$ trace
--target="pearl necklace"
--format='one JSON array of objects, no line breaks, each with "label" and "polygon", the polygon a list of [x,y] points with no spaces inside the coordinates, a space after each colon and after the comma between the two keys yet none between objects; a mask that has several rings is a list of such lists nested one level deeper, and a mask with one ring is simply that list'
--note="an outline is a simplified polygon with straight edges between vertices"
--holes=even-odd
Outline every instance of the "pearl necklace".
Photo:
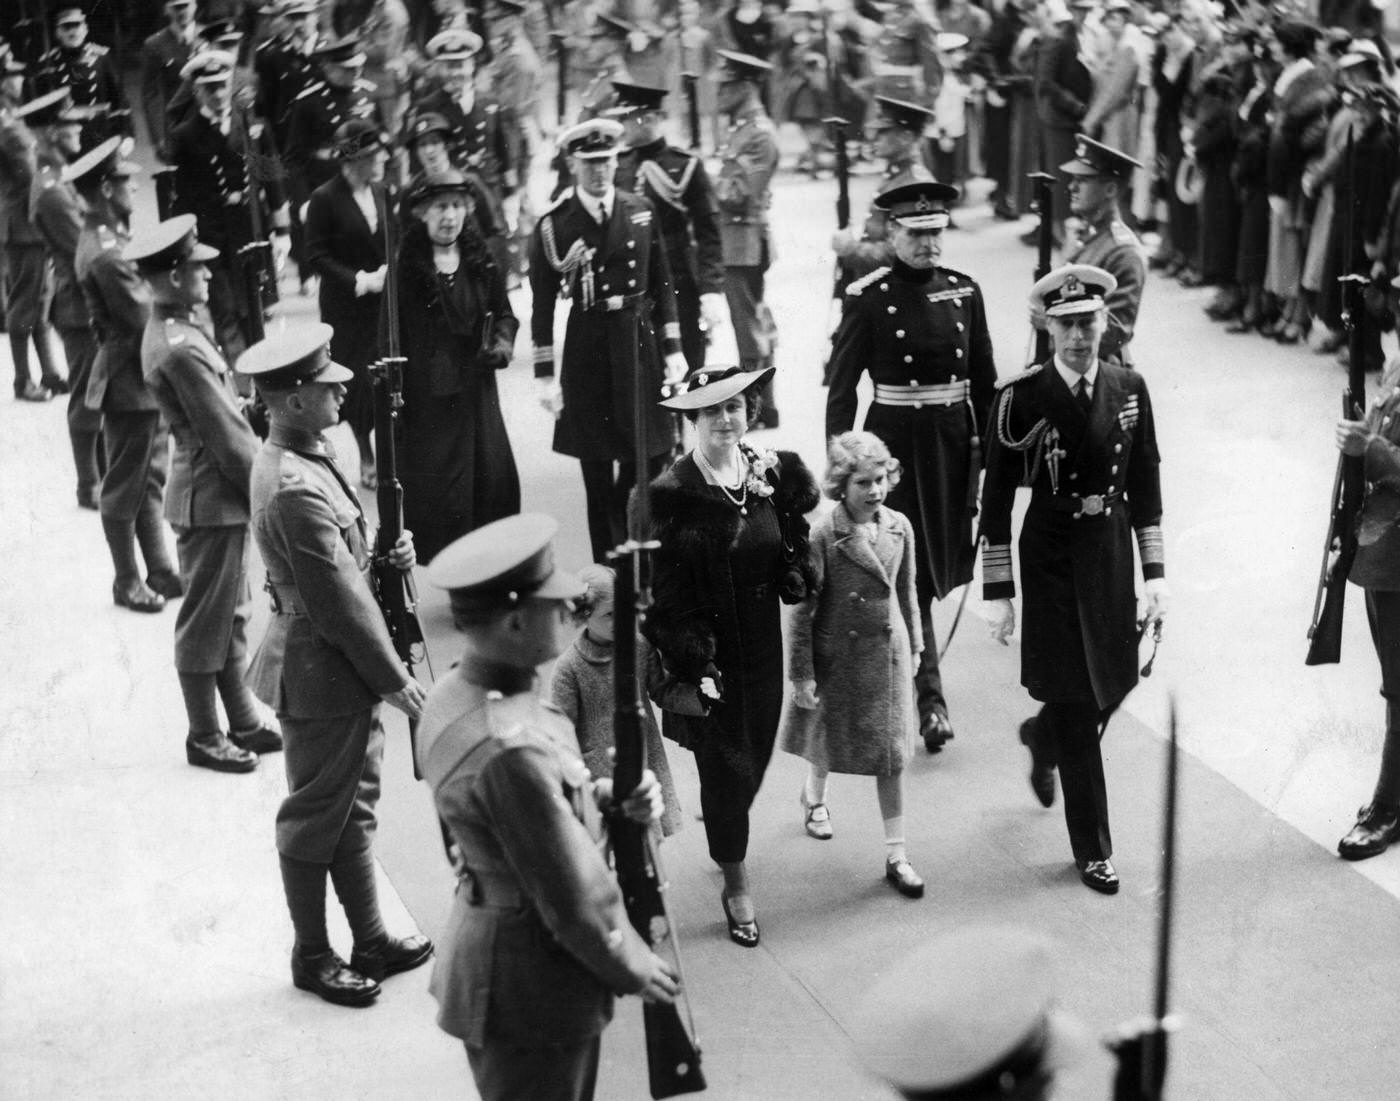
[{"label": "pearl necklace", "polygon": [[747,515],[746,501],[748,490],[746,472],[743,468],[742,453],[739,457],[740,468],[738,472],[737,487],[739,491],[737,496],[730,488],[722,483],[718,473],[705,456],[702,449],[697,446],[693,451],[696,461],[703,471],[709,474],[714,484],[719,487],[727,499],[739,509],[741,515]]}]

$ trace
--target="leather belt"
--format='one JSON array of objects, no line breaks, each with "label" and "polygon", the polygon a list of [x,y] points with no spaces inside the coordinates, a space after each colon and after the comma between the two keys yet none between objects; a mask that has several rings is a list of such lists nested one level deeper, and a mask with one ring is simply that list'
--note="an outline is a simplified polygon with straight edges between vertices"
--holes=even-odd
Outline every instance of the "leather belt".
[{"label": "leather belt", "polygon": [[1058,496],[1050,498],[1051,506],[1057,511],[1070,513],[1074,519],[1107,515],[1111,510],[1111,506],[1120,500],[1122,496],[1121,491],[1107,494],[1064,497]]},{"label": "leather belt", "polygon": [[616,295],[600,298],[596,298],[593,304],[586,308],[591,312],[616,312],[641,305],[646,296],[644,291],[632,294],[626,295]]},{"label": "leather belt", "polygon": [[264,589],[269,594],[273,611],[277,614],[294,616],[306,614],[300,595],[295,585],[274,583],[270,578],[265,582]]},{"label": "leather belt", "polygon": [[876,384],[874,400],[877,404],[893,406],[911,406],[917,408],[927,405],[947,406],[965,401],[969,395],[969,384],[966,379],[946,384],[918,385],[892,385]]}]

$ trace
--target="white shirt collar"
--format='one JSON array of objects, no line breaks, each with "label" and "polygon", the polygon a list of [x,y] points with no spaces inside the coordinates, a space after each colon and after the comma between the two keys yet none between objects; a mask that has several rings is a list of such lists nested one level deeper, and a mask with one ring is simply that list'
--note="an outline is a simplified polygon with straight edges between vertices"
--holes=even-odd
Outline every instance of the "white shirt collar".
[{"label": "white shirt collar", "polygon": [[590,215],[596,216],[596,212],[601,204],[604,214],[603,222],[609,220],[614,208],[616,192],[615,187],[610,189],[602,196],[596,196],[582,192],[578,193]]},{"label": "white shirt collar", "polygon": [[1081,377],[1086,381],[1091,394],[1095,390],[1099,364],[1097,358],[1082,376],[1077,372],[1065,365],[1057,353],[1054,358],[1055,369],[1073,394]]}]

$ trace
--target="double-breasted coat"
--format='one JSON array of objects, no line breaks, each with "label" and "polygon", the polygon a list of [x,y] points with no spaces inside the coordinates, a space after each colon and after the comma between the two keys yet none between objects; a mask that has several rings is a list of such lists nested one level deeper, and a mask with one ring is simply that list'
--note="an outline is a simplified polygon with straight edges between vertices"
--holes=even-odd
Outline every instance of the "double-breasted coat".
[{"label": "double-breasted coat", "polygon": [[[663,382],[662,356],[682,351],[669,268],[654,209],[648,200],[621,190],[615,191],[610,220],[602,226],[570,187],[540,218],[531,237],[529,272],[532,295],[531,329],[536,377],[554,376],[554,321],[558,298],[565,295],[572,301],[558,370],[564,405],[554,431],[553,450],[584,460],[630,460],[633,456],[633,397],[637,371],[644,394],[657,395]],[[651,456],[669,452],[673,436],[665,411],[648,399],[646,432]]]},{"label": "double-breasted coat", "polygon": [[108,47],[89,41],[73,50],[56,45],[41,55],[36,64],[32,83],[34,94],[43,94],[62,88],[67,88],[76,107],[106,108],[106,113],[83,126],[83,147],[87,149],[114,135],[134,136],[134,129],[120,73]]},{"label": "double-breasted coat", "polygon": [[358,78],[351,85],[344,87],[333,86],[323,79],[312,80],[297,94],[288,111],[287,132],[284,153],[293,170],[291,177],[294,204],[300,205],[312,191],[338,174],[338,161],[334,148],[334,137],[339,127],[353,119],[368,119],[382,128],[383,123],[373,84]]},{"label": "double-breasted coat", "polygon": [[836,436],[854,427],[859,379],[868,372],[877,389],[863,427],[881,437],[905,472],[890,495],[888,505],[907,516],[915,528],[920,572],[929,579],[938,598],[971,579],[975,557],[972,526],[982,457],[978,440],[992,403],[996,373],[982,292],[970,277],[951,269],[915,270],[897,261],[892,267],[877,269],[848,287],[841,323],[834,338],[826,415],[826,436]]},{"label": "double-breasted coat", "polygon": [[915,533],[907,517],[884,506],[876,511],[873,541],[854,521],[840,502],[812,528],[810,557],[814,578],[813,590],[793,611],[788,635],[789,679],[816,681],[817,709],[787,707],[780,733],[780,745],[826,771],[870,775],[890,775],[901,771],[912,752],[917,720],[914,706],[912,653],[922,636],[914,573]]},{"label": "double-breasted coat", "polygon": [[1011,561],[1011,517],[1016,488],[1027,484],[1032,491],[1018,543],[1023,601],[1022,683],[1037,701],[1094,703],[1101,711],[1114,709],[1138,681],[1138,660],[1133,545],[1135,531],[1145,580],[1164,576],[1161,530],[1160,462],[1147,383],[1139,373],[1100,360],[1088,415],[1052,363],[1034,367],[1001,383],[989,429],[987,469],[982,497],[984,599],[1014,598],[1016,590]]}]

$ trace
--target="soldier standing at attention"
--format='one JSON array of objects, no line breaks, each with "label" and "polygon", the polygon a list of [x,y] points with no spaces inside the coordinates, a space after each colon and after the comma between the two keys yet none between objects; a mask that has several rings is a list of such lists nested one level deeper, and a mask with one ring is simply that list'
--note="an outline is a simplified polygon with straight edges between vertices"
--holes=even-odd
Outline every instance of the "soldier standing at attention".
[{"label": "soldier standing at attention", "polygon": [[[667,381],[683,378],[686,372],[664,244],[651,203],[614,186],[622,124],[607,118],[575,124],[557,139],[575,181],[540,218],[531,241],[529,272],[533,303],[531,329],[541,404],[556,417],[553,450],[580,459],[593,557],[598,562],[623,540],[628,496],[635,483],[633,394],[639,384],[646,394],[658,394],[663,382],[662,355]],[[649,401],[645,429],[650,459],[645,478],[659,474],[674,441],[666,412]],[[553,343],[555,304],[561,295],[572,298],[557,382]]]},{"label": "soldier standing at attention", "polygon": [[[100,346],[91,370],[86,399],[88,408],[102,413],[107,468],[100,491],[99,510],[115,570],[112,592],[115,604],[140,612],[159,612],[167,599],[182,596],[183,588],[167,551],[162,518],[162,503],[169,466],[168,434],[155,399],[143,380],[140,348],[150,311],[149,291],[122,252],[128,241],[136,166],[119,158],[120,138],[112,137],[70,164],[63,175],[85,203],[83,229],[76,248],[74,267]],[[144,584],[136,563],[135,542],[139,544],[148,571]]]},{"label": "soldier standing at attention", "polygon": [[868,371],[876,390],[863,427],[883,440],[903,468],[901,480],[890,492],[886,505],[909,518],[915,533],[915,579],[923,633],[922,654],[914,678],[922,738],[928,752],[938,752],[953,735],[941,681],[931,603],[972,580],[976,552],[973,527],[982,454],[980,435],[994,396],[996,371],[981,290],[968,275],[940,266],[942,235],[949,218],[947,204],[959,196],[955,187],[928,179],[881,192],[875,201],[889,228],[893,261],[851,284],[833,347],[826,417],[827,438],[838,436],[854,427],[859,379]]},{"label": "soldier standing at attention", "polygon": [[[379,912],[372,848],[384,744],[378,706],[382,699],[416,720],[421,712],[425,693],[399,660],[368,582],[372,545],[357,495],[336,463],[323,431],[335,425],[351,372],[329,358],[330,326],[318,325],[253,345],[237,363],[238,372],[252,377],[269,410],[270,434],[254,460],[251,488],[252,530],[263,561],[275,613],[247,676],[255,695],[274,708],[283,730],[288,793],[277,814],[276,836],[285,894],[296,938],[291,958],[293,984],[334,1004],[365,1007],[378,996],[382,978],[421,966],[433,950],[426,937],[394,938],[385,931]],[[326,927],[325,891],[328,872],[347,918],[355,946],[348,965],[331,948]],[[388,556],[397,569],[410,570],[415,560],[411,536],[406,531]]]},{"label": "soldier standing at attention", "polygon": [[705,365],[705,335],[728,323],[728,307],[723,296],[725,271],[721,243],[719,213],[713,189],[700,157],[669,144],[660,131],[665,115],[662,102],[668,91],[615,81],[616,105],[610,113],[623,122],[625,148],[619,157],[617,187],[650,200],[665,247],[673,285],[683,350],[690,370],[698,370]]},{"label": "soldier standing at attention", "polygon": [[[282,749],[279,731],[265,723],[243,678],[246,670],[246,627],[251,601],[247,577],[249,483],[258,440],[240,410],[227,364],[197,320],[196,311],[207,302],[210,282],[209,264],[217,251],[198,241],[194,215],[183,215],[164,222],[128,244],[125,253],[149,287],[154,302],[141,347],[143,373],[176,442],[164,511],[177,536],[177,551],[185,594],[175,625],[175,661],[189,724],[186,747],[189,764],[224,772],[251,772],[258,764],[258,755]],[[231,733],[223,733],[216,708],[216,692],[223,702]]]},{"label": "soldier standing at attention", "polygon": [[1100,357],[1100,343],[1108,325],[1106,300],[1115,287],[1112,274],[1090,266],[1070,265],[1048,273],[1032,289],[1032,306],[1046,315],[1054,346],[1054,359],[1001,382],[990,421],[987,466],[982,499],[984,599],[990,603],[992,636],[1005,644],[1015,628],[1011,555],[1012,510],[1017,487],[1029,484],[1032,494],[1020,534],[1019,555],[1026,606],[1022,645],[1022,683],[1043,706],[1038,716],[1022,724],[1021,737],[1032,753],[1032,790],[1046,808],[1054,802],[1053,768],[1058,765],[1073,856],[1083,884],[1105,894],[1117,893],[1100,739],[1109,718],[1138,680],[1138,638],[1132,533],[1136,534],[1149,625],[1163,618],[1169,596],[1164,574],[1159,461],[1151,403],[1143,376]]},{"label": "soldier standing at attention", "polygon": [[1060,172],[1068,177],[1069,212],[1083,222],[1080,245],[1066,256],[1069,263],[1089,265],[1110,272],[1118,284],[1107,298],[1108,326],[1101,343],[1100,355],[1118,360],[1124,367],[1134,366],[1129,346],[1132,339],[1146,281],[1145,249],[1136,234],[1120,219],[1119,200],[1129,187],[1135,170],[1143,167],[1138,161],[1082,134],[1077,137],[1075,159],[1060,165]]},{"label": "soldier standing at attention", "polygon": [[[604,829],[599,810],[612,801],[611,780],[591,781],[570,722],[536,695],[537,668],[568,647],[570,600],[584,595],[583,583],[554,566],[552,541],[558,525],[548,516],[526,513],[497,521],[455,541],[435,557],[428,574],[433,584],[449,590],[454,622],[466,638],[462,661],[432,687],[419,733],[418,756],[439,815],[461,855],[459,882],[432,985],[441,1029],[462,1040],[482,1101],[590,1101],[594,1095],[602,1032],[611,1018],[614,995],[639,994],[646,1002],[670,1004],[678,993],[678,976],[639,938],[626,914],[620,890],[602,852]],[[621,808],[628,818],[645,823],[660,817],[660,787],[650,770]]]},{"label": "soldier standing at attention", "polygon": [[141,105],[151,142],[158,156],[165,160],[167,129],[167,108],[181,85],[183,68],[196,45],[195,0],[166,0],[164,8],[168,21],[166,26],[146,39],[142,46],[141,63]]},{"label": "soldier standing at attention", "polygon": [[54,17],[56,44],[42,55],[36,65],[33,91],[43,93],[67,87],[76,106],[102,108],[102,114],[85,128],[84,139],[90,148],[109,136],[134,137],[134,131],[121,79],[108,47],[89,41],[86,18],[82,6],[62,2],[56,9]]},{"label": "soldier standing at attention", "polygon": [[[749,55],[719,50],[723,64],[719,75],[718,110],[731,119],[716,190],[720,210],[726,293],[742,369],[747,372],[771,369],[778,332],[765,300],[765,275],[774,258],[769,228],[770,184],[779,159],[775,125],[764,110],[761,95],[772,71],[772,65]],[[753,428],[777,428],[780,419],[773,397],[772,374],[763,384],[761,417]]]}]

